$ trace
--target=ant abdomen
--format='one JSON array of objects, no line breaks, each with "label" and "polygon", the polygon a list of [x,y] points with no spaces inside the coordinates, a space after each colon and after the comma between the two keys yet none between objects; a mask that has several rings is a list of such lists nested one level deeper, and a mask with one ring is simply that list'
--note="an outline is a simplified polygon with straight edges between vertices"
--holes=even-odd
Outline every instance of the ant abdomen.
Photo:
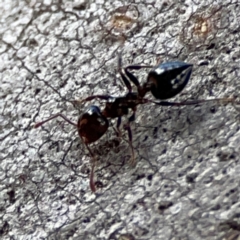
[{"label": "ant abdomen", "polygon": [[156,99],[160,99],[162,100],[174,97],[176,95],[181,92],[188,82],[190,78],[192,71],[193,65],[188,63],[177,61],[175,62],[169,62],[161,64],[158,65],[151,70],[148,75],[147,84],[151,86],[150,89],[153,95]]}]

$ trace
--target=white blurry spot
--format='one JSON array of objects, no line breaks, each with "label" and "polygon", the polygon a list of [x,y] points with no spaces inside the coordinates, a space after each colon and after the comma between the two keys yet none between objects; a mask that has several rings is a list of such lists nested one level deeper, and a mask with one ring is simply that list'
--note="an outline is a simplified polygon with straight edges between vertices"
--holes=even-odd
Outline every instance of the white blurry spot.
[{"label": "white blurry spot", "polygon": [[25,58],[28,54],[29,52],[27,47],[23,47],[19,49],[17,53],[17,56],[22,59],[23,58]]},{"label": "white blurry spot", "polygon": [[43,4],[44,2],[44,5],[50,6],[52,4],[52,0],[44,0]]},{"label": "white blurry spot", "polygon": [[171,80],[171,85],[174,85],[175,83],[175,79]]},{"label": "white blurry spot", "polygon": [[202,33],[206,33],[208,29],[207,23],[205,22],[204,22],[201,27],[201,29]]},{"label": "white blurry spot", "polygon": [[104,122],[102,118],[97,118],[97,120],[103,127],[105,124],[105,120]]},{"label": "white blurry spot", "polygon": [[108,99],[108,102],[112,103],[117,99],[114,97],[112,97]]},{"label": "white blurry spot", "polygon": [[14,44],[16,41],[17,40],[17,36],[15,35],[14,34],[12,31],[9,30],[5,32],[3,36],[3,41],[4,41],[9,44]]},{"label": "white blurry spot", "polygon": [[158,68],[156,70],[155,68],[155,72],[159,75],[161,74],[166,70],[164,69]]},{"label": "white blurry spot", "polygon": [[180,212],[182,208],[182,203],[180,202],[176,204],[174,204],[171,208],[170,206],[170,211],[172,214],[176,214]]},{"label": "white blurry spot", "polygon": [[86,112],[90,115],[96,114],[101,117],[101,113],[100,115],[98,107],[94,106],[92,106],[88,108]]},{"label": "white blurry spot", "polygon": [[87,111],[87,112],[89,115],[93,115],[95,111],[91,108],[90,107]]}]

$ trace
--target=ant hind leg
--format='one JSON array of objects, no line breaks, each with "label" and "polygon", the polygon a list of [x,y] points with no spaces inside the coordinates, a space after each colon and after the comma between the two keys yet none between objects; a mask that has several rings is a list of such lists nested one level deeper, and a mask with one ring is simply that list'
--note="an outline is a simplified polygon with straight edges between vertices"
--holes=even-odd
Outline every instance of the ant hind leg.
[{"label": "ant hind leg", "polygon": [[92,159],[91,165],[90,180],[90,189],[93,191],[91,192],[96,192],[96,188],[94,180],[94,171],[96,163],[96,159],[93,153],[88,145],[89,144],[85,144],[85,145],[89,152],[92,158],[91,161]]}]

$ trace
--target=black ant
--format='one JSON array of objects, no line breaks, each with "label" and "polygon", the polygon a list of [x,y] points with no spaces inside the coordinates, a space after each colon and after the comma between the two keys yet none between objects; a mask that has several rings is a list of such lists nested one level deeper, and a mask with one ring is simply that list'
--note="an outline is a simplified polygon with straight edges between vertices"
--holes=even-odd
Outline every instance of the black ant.
[{"label": "black ant", "polygon": [[[52,116],[45,120],[35,124],[35,128],[36,128],[55,118],[60,117],[70,124],[76,127],[79,135],[92,157],[92,166],[90,176],[90,188],[94,193],[96,190],[94,179],[94,169],[96,161],[93,153],[88,145],[100,139],[106,132],[108,130],[109,124],[108,118],[111,119],[117,118],[117,132],[120,134],[119,128],[121,123],[122,116],[127,115],[129,111],[129,109],[132,110],[132,114],[128,119],[128,121],[124,128],[128,133],[129,143],[132,153],[132,157],[130,161],[131,165],[136,165],[132,143],[132,134],[130,126],[130,123],[135,120],[135,113],[139,104],[152,103],[162,106],[177,106],[194,105],[208,101],[229,102],[234,102],[234,98],[226,98],[207,100],[198,100],[183,102],[172,102],[164,101],[158,102],[145,98],[146,93],[151,92],[156,99],[163,100],[174,97],[175,96],[182,91],[188,82],[192,73],[193,65],[188,63],[178,61],[159,64],[154,67],[150,66],[130,65],[122,69],[121,64],[121,57],[120,55],[118,64],[119,72],[124,83],[128,90],[126,95],[119,97],[115,97],[108,95],[92,95],[80,101],[73,101],[82,103],[96,99],[105,100],[105,108],[101,111],[98,107],[93,105],[88,108],[86,112],[81,115],[77,123],[74,123],[65,116],[60,113]],[[141,86],[138,80],[130,71],[143,69],[144,68],[151,68],[146,81]],[[131,82],[137,87],[137,92],[132,92]]]}]

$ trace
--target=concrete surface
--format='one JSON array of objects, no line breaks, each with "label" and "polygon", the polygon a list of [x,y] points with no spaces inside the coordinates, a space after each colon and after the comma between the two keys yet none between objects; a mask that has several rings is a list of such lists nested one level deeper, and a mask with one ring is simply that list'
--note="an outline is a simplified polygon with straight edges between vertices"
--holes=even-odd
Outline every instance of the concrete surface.
[{"label": "concrete surface", "polygon": [[[0,140],[0,239],[185,239],[239,239],[240,223],[239,183],[240,177],[240,106],[236,104],[223,105],[215,102],[183,107],[160,107],[149,104],[138,107],[136,122],[132,126],[137,165],[134,169],[127,164],[130,156],[126,133],[111,146],[112,140],[116,138],[112,126],[102,139],[91,147],[99,159],[95,177],[99,188],[95,195],[89,190],[90,156],[78,137],[76,129],[60,119],[54,120],[38,129],[33,128],[35,123],[59,112],[66,115],[73,121],[77,121],[78,117],[91,103],[73,106],[71,100],[84,98],[92,94],[122,95],[127,92],[121,81],[117,69],[118,52],[123,51],[123,62],[125,66],[133,63],[154,65],[158,63],[177,59],[194,64],[194,70],[190,82],[183,92],[170,101],[182,101],[192,99],[210,99],[224,97],[240,97],[240,0],[219,1],[215,0],[158,1],[101,1],[14,0],[0,2],[0,82]],[[146,79],[147,69],[135,72],[141,82]],[[103,101],[95,101],[96,105],[103,106]]]}]

